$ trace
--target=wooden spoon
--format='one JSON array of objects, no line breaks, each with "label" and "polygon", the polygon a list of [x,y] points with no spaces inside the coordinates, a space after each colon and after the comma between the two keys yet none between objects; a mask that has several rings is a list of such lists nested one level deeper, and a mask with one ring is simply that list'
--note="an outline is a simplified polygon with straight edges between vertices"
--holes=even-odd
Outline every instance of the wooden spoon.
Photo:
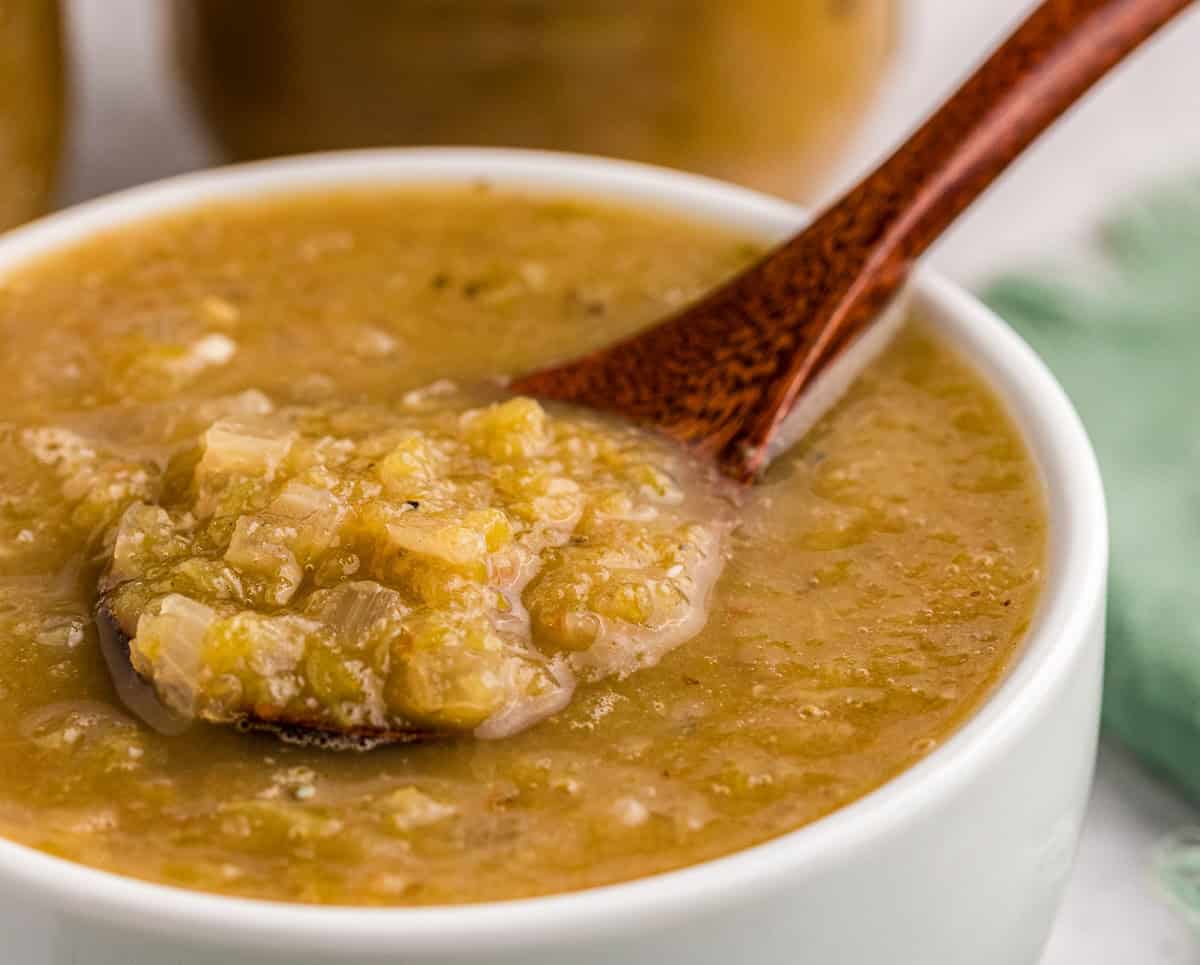
[{"label": "wooden spoon", "polygon": [[[753,481],[775,453],[804,433],[887,340],[886,306],[895,299],[917,259],[1024,149],[1103,75],[1189,4],[1192,0],[1047,0],[892,157],[798,235],[738,276],[674,316],[615,345],[566,364],[524,376],[511,385],[514,392],[601,408],[655,427],[714,458],[724,473],[742,482]],[[778,438],[786,417],[786,438]]]},{"label": "wooden spoon", "polygon": [[[1192,0],[1048,0],[1006,41],[965,85],[891,158],[802,233],[729,282],[675,316],[608,349],[514,381],[513,391],[610,410],[657,428],[713,457],[727,475],[751,482],[764,467],[786,416],[792,437],[817,419],[890,333],[884,309],[902,287],[916,259],[1030,142],[1118,61],[1189,4]],[[129,628],[120,626],[102,599],[96,613],[106,659],[127,706],[164,731],[184,724],[159,703],[151,684],[138,678],[129,661]],[[325,746],[363,748],[383,743],[439,737],[424,731],[360,729],[350,734],[315,729],[309,720],[245,720],[242,726]]]}]

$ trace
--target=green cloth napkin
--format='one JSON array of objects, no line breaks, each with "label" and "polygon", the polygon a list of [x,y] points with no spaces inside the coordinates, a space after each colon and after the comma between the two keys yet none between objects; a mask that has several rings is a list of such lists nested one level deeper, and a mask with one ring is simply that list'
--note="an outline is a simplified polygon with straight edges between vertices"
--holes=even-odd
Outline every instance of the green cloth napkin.
[{"label": "green cloth napkin", "polygon": [[1153,866],[1163,895],[1195,929],[1200,930],[1200,829],[1188,828],[1169,835],[1158,843],[1154,851]]},{"label": "green cloth napkin", "polygon": [[1103,722],[1151,766],[1175,779],[1191,795],[1200,800],[1200,178],[1166,184],[1123,206],[1105,224],[1095,266],[1001,277],[985,290],[984,298],[1026,338],[1055,371],[1078,408],[1096,446],[1106,484],[1111,517],[1112,559]]}]

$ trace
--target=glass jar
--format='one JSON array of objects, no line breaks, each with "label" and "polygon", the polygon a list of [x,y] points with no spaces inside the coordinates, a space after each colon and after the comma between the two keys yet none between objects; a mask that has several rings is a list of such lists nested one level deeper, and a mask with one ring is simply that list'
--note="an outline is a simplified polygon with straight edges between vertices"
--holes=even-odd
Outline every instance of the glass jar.
[{"label": "glass jar", "polygon": [[58,0],[0,0],[0,231],[13,226],[43,212],[48,205],[58,164],[63,118],[63,83]]},{"label": "glass jar", "polygon": [[892,0],[345,0],[176,0],[176,30],[184,71],[203,114],[226,152],[238,159],[329,149],[384,145],[449,144],[524,146],[617,156],[693,170],[793,196],[812,188],[864,114],[884,68],[894,33]]}]

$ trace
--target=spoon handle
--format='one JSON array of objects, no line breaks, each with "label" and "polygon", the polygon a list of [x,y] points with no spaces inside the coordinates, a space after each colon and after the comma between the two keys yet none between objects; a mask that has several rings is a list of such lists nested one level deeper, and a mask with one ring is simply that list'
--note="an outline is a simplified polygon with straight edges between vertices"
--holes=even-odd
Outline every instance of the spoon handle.
[{"label": "spoon handle", "polygon": [[894,155],[796,237],[729,282],[675,316],[604,351],[517,381],[517,390],[609,409],[651,424],[713,456],[726,474],[748,482],[765,467],[768,443],[803,392],[872,323],[905,282],[914,262],[1029,144],[1110,69],[1193,0],[1046,0]]},{"label": "spoon handle", "polygon": [[1191,4],[1192,0],[1051,0],[1042,4],[940,108],[892,156],[822,217],[854,232],[864,246],[904,268],[920,255],[1028,146],[1095,83],[1151,35]]},{"label": "spoon handle", "polygon": [[[807,384],[867,327],[906,281],[915,261],[1014,160],[1102,77],[1166,23],[1191,4],[1193,0],[1049,0],[1043,3],[921,127],[883,164],[822,215],[808,230],[763,266],[776,280],[785,272],[804,290],[820,286],[829,293],[806,320],[789,313],[800,325],[801,337],[812,331],[817,337],[810,352],[795,353],[792,339],[784,336],[780,356],[791,355],[794,363],[782,373],[776,392],[786,399],[763,405],[742,431],[760,452]],[[741,441],[736,450],[721,454],[724,461],[741,458],[747,442]],[[814,260],[814,246],[826,256]]]}]

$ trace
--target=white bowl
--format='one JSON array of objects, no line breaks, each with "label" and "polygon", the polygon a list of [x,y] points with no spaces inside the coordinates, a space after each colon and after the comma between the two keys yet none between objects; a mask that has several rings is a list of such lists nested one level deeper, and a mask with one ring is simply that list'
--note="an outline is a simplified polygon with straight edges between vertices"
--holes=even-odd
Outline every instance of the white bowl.
[{"label": "white bowl", "polygon": [[[524,965],[707,963],[783,963],[1009,965],[1037,960],[1070,869],[1090,784],[1098,729],[1107,552],[1106,513],[1094,454],[1072,405],[1039,359],[1006,325],[968,294],[937,276],[921,275],[912,286],[916,310],[969,357],[1005,400],[1039,466],[1048,493],[1050,548],[1045,595],[1021,655],[996,691],[962,728],[924,760],[866,797],[807,827],[725,858],[633,882],[553,897],[468,906],[409,909],[323,908],[225,898],[132,880],[55,858],[0,840],[0,924],[5,936],[4,960],[35,965],[199,965],[203,963],[508,963]],[[58,214],[0,238],[0,273],[8,273],[29,259],[125,223],[210,202],[329,185],[489,181],[502,185],[626,202],[721,224],[766,241],[782,238],[804,223],[804,213],[789,204],[711,180],[628,163],[534,152],[442,149],[359,152],[281,160],[190,175],[117,194]]]}]

